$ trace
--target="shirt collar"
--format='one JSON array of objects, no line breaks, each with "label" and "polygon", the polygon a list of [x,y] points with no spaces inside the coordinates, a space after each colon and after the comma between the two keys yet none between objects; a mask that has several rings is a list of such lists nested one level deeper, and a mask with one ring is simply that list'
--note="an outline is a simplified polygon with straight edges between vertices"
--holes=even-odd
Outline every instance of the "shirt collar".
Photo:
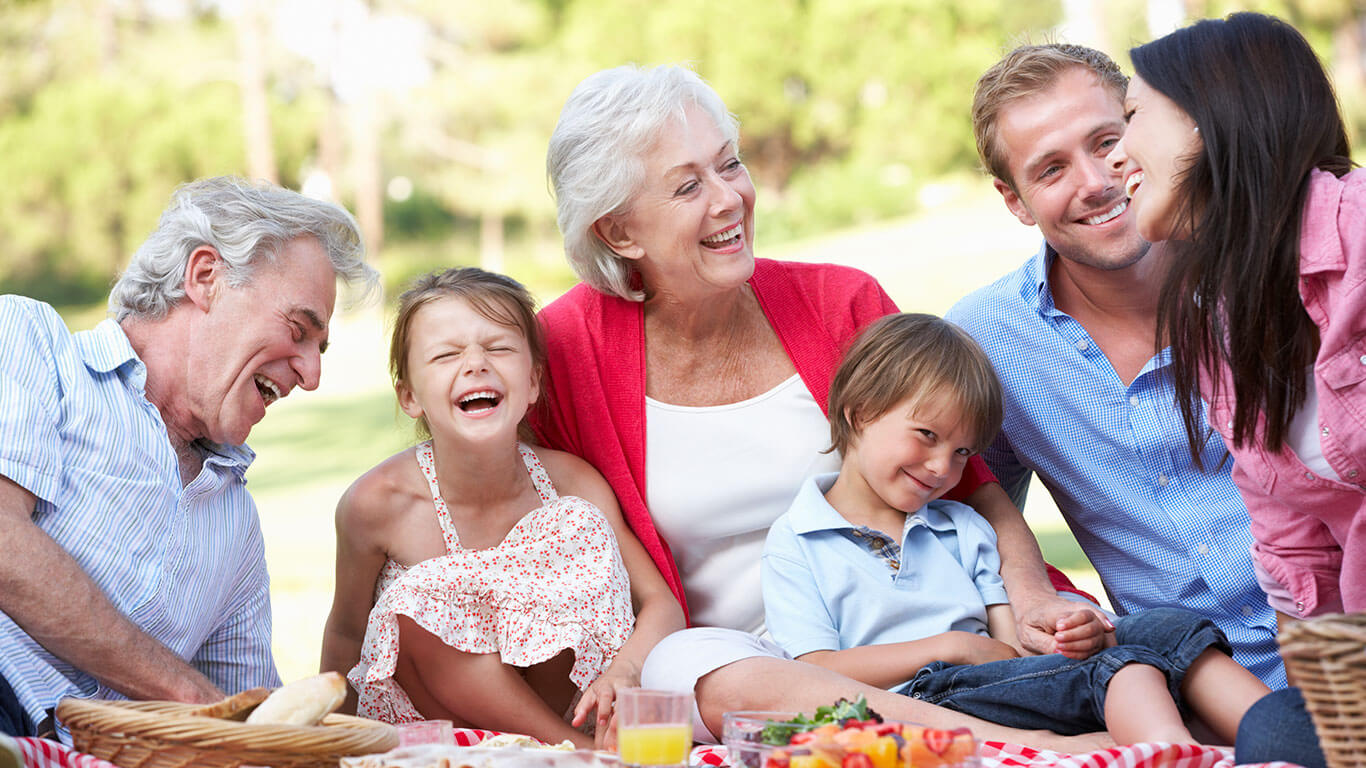
[{"label": "shirt collar", "polygon": [[[837,472],[816,475],[805,480],[791,508],[789,519],[795,533],[801,535],[827,530],[854,529],[853,525],[835,510],[824,497],[824,493],[830,489],[838,476]],[[919,521],[933,530],[940,531],[954,530],[956,526],[951,518],[933,501],[914,513],[907,515],[907,521],[901,536],[904,542],[905,533]]]},{"label": "shirt collar", "polygon": [[79,354],[88,368],[95,373],[109,373],[132,361],[142,365],[121,326],[112,319],[105,319],[93,329],[75,334],[75,344]]},{"label": "shirt collar", "polygon": [[1048,283],[1049,270],[1058,253],[1044,239],[1034,257],[1027,263],[1020,289],[1022,299],[1040,314],[1050,314],[1058,312],[1054,303]]}]

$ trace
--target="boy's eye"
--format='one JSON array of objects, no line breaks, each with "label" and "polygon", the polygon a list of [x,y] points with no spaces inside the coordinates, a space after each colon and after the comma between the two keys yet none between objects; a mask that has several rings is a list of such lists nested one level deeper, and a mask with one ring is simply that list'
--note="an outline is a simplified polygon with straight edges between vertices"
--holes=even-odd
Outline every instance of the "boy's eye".
[{"label": "boy's eye", "polygon": [[977,453],[973,449],[967,448],[959,448],[954,452],[958,455],[964,457],[969,457]]},{"label": "boy's eye", "polygon": [[916,430],[923,436],[928,439],[933,439],[937,436],[933,431],[928,429],[921,428]]}]

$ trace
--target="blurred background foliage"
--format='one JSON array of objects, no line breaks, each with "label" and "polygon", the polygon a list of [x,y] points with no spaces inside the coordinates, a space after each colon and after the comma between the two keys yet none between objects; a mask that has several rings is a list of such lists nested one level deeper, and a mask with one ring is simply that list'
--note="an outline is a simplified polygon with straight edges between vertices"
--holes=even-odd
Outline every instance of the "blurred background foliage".
[{"label": "blurred background foliage", "polygon": [[742,123],[742,152],[760,189],[759,238],[767,244],[907,214],[945,177],[975,171],[969,112],[972,82],[1002,52],[1022,40],[1064,39],[1103,47],[1127,67],[1127,48],[1192,19],[1247,8],[1280,14],[1306,33],[1331,68],[1359,146],[1366,120],[1363,0],[783,0],[666,2],[632,0],[10,0],[0,5],[0,289],[67,305],[99,302],[178,184],[203,175],[230,173],[266,178],[340,201],[357,214],[391,291],[420,271],[460,263],[537,274],[530,287],[546,295],[573,281],[562,259],[544,172],[544,148],[565,98],[579,80],[597,69],[622,63],[689,62],[713,84]]}]

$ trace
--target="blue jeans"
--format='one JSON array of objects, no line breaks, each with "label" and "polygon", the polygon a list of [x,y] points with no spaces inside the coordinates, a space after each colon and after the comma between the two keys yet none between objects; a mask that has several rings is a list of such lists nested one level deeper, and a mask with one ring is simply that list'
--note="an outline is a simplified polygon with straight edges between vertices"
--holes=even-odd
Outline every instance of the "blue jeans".
[{"label": "blue jeans", "polygon": [[1314,725],[1307,711],[1300,691],[1295,687],[1272,692],[1255,703],[1244,716],[1240,723],[1235,748],[1235,760],[1238,764],[1280,761],[1295,763],[1310,768],[1326,768],[1326,760],[1319,743]]},{"label": "blue jeans", "polygon": [[28,716],[12,688],[4,677],[0,675],[0,733],[16,737],[27,737],[36,735]]},{"label": "blue jeans", "polygon": [[1201,653],[1213,647],[1229,655],[1232,651],[1222,632],[1212,622],[1183,609],[1159,607],[1121,618],[1116,624],[1116,645],[1080,661],[1057,654],[1014,658],[977,665],[952,665],[936,661],[923,668],[897,692],[1000,724],[1021,729],[1044,729],[1067,735],[1105,730],[1104,706],[1108,684],[1115,673],[1128,663],[1150,665],[1163,673],[1173,700],[1179,708],[1185,707],[1178,688],[1188,668]]}]

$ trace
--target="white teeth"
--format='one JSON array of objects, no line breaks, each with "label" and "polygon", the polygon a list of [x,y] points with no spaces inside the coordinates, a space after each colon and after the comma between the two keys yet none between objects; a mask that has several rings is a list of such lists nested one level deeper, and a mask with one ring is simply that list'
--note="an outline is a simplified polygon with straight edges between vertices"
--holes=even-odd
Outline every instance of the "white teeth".
[{"label": "white teeth", "polygon": [[271,380],[259,374],[255,374],[254,380],[258,387],[264,390],[263,394],[267,405],[283,397],[279,387]]},{"label": "white teeth", "polygon": [[459,402],[463,403],[482,398],[487,399],[496,399],[500,396],[496,392],[489,390],[469,393],[461,397]]},{"label": "white teeth", "polygon": [[1136,190],[1144,179],[1144,173],[1140,171],[1129,176],[1126,181],[1125,190],[1128,197],[1132,198]]},{"label": "white teeth", "polygon": [[1085,223],[1092,225],[1100,225],[1113,219],[1124,212],[1128,205],[1128,199],[1123,199],[1114,208],[1102,214],[1085,219]]},{"label": "white teeth", "polygon": [[702,242],[706,244],[718,244],[741,235],[743,231],[743,224],[742,222],[729,229],[703,239]]}]

